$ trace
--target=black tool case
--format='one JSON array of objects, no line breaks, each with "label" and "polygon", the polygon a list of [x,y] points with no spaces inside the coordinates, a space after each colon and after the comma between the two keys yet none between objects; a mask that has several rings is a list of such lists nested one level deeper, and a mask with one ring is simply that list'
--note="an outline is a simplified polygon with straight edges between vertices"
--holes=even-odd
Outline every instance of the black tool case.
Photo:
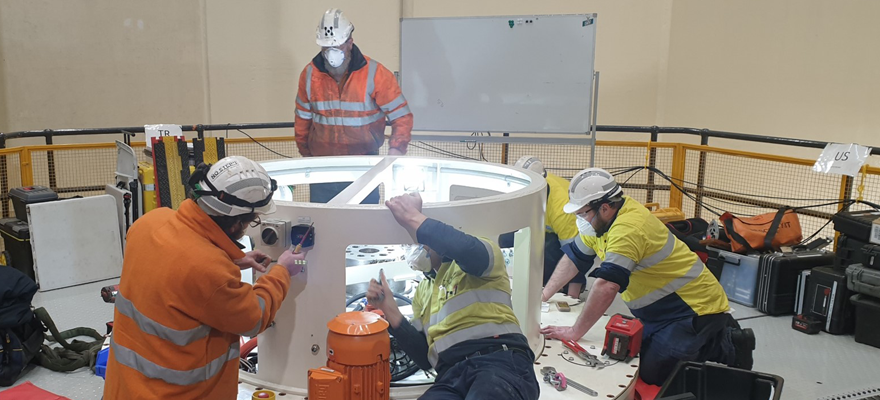
[{"label": "black tool case", "polygon": [[836,253],[835,266],[841,269],[846,269],[849,265],[858,264],[863,264],[866,257],[865,251],[873,246],[867,242],[856,239],[844,234],[841,234],[838,239]]},{"label": "black tool case", "polygon": [[862,263],[864,267],[880,270],[880,245],[873,244],[869,244],[862,247],[863,256]]},{"label": "black tool case", "polygon": [[835,214],[832,218],[834,225],[834,229],[839,232],[859,241],[866,242],[870,242],[871,231],[873,222],[880,217],[880,210],[872,210],[852,211],[846,211]]},{"label": "black tool case", "polygon": [[834,254],[818,250],[807,250],[809,251],[785,252],[779,252],[763,255],[759,262],[759,267],[756,306],[759,311],[771,315],[793,314],[795,309],[798,277],[801,271],[811,269],[815,267],[832,265],[835,258]]},{"label": "black tool case", "polygon": [[809,279],[804,313],[811,315],[823,321],[823,330],[832,334],[845,334],[852,333],[854,329],[854,308],[850,301],[851,293],[847,288],[847,279],[845,271],[829,267],[817,267],[812,270]]},{"label": "black tool case", "polygon": [[863,294],[868,296],[880,298],[880,270],[866,268],[860,264],[853,264],[846,269],[847,287],[852,292]]}]

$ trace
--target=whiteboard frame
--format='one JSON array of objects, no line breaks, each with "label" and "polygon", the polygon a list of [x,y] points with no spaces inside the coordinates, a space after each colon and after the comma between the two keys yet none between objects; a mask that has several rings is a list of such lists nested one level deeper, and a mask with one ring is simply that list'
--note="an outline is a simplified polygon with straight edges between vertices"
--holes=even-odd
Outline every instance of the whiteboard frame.
[{"label": "whiteboard frame", "polygon": [[[595,68],[596,31],[593,35],[593,44],[591,49],[590,81],[589,90],[585,93],[588,98],[589,107],[586,111],[587,119],[587,131],[557,131],[553,130],[537,131],[529,129],[523,130],[487,130],[492,132],[503,133],[526,133],[580,135],[585,134],[591,137],[592,146],[595,147],[595,136],[596,116],[598,97],[598,73]],[[422,17],[400,18],[400,32],[401,42],[403,42],[404,32],[404,21],[429,20],[478,20],[482,19],[489,20],[506,19],[511,20],[579,16],[591,19],[595,31],[597,24],[597,13],[577,13],[575,14],[540,14],[518,15],[475,16],[453,17]],[[413,130],[443,132],[463,132],[488,131],[482,128],[477,129],[440,129],[428,127],[421,127]],[[400,85],[403,81],[402,77],[404,73],[403,67],[404,63],[403,50],[404,46],[400,44],[399,49],[400,70],[397,77]]]}]

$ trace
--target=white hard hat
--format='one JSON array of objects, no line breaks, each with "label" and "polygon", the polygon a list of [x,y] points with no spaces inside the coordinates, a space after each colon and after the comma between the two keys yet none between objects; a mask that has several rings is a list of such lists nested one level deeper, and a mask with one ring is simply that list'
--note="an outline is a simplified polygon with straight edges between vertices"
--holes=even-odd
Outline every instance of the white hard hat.
[{"label": "white hard hat", "polygon": [[543,164],[540,159],[534,156],[523,156],[515,163],[515,167],[523,168],[524,169],[530,170],[539,174],[546,177],[546,172]]},{"label": "white hard hat", "polygon": [[350,37],[354,29],[353,25],[345,16],[341,10],[334,8],[326,11],[323,15],[317,27],[316,34],[316,43],[322,47],[335,47],[344,44]]},{"label": "white hard hat", "polygon": [[576,212],[580,209],[587,205],[599,203],[622,194],[622,189],[616,182],[611,174],[604,170],[599,168],[588,168],[575,175],[570,184],[569,191],[569,202],[563,208],[564,212],[571,214]]},{"label": "white hard hat", "polygon": [[194,197],[202,210],[210,215],[219,216],[236,216],[250,213],[267,214],[273,213],[276,208],[272,198],[274,191],[278,188],[275,180],[271,179],[266,171],[260,164],[241,156],[231,156],[222,159],[212,165],[200,165],[191,176],[189,183],[193,191]]}]

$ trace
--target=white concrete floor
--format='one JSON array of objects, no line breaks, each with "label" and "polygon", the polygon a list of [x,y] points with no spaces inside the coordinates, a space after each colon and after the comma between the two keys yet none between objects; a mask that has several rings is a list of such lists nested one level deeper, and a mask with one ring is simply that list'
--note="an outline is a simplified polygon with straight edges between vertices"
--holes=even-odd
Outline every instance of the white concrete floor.
[{"label": "white concrete floor", "polygon": [[[732,304],[735,309],[734,316],[741,321],[741,325],[755,330],[757,338],[754,370],[782,376],[785,380],[781,399],[790,400],[818,399],[825,400],[856,400],[869,398],[859,395],[848,397],[832,397],[854,391],[877,389],[880,385],[880,349],[856,343],[851,335],[837,336],[822,332],[816,335],[806,335],[790,329],[791,316],[776,317],[766,316],[748,307]],[[90,326],[104,333],[104,323],[113,318],[113,306],[102,301],[99,294],[100,287],[117,283],[118,279],[89,284],[37,294],[33,303],[35,307],[45,307],[61,330],[79,326]],[[97,400],[101,398],[103,380],[85,368],[71,373],[55,373],[40,367],[31,367],[30,371],[21,378],[18,383],[29,381],[46,390],[76,400]],[[618,300],[609,313],[626,311]],[[248,388],[244,390],[238,399],[249,399]],[[879,390],[869,395],[880,395]]]}]

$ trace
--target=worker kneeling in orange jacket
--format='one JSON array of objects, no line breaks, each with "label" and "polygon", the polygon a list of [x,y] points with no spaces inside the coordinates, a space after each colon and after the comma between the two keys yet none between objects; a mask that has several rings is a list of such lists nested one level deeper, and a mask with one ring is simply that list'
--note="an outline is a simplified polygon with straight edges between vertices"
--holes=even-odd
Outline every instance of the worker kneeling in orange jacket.
[{"label": "worker kneeling in orange jacket", "polygon": [[[244,254],[236,242],[244,235],[248,225],[258,220],[259,215],[274,213],[273,193],[277,186],[262,166],[243,157],[226,157],[212,166],[200,165],[190,181],[192,197],[181,204],[178,210],[160,208],[144,215],[129,230],[114,319],[114,328],[107,368],[104,399],[235,399],[238,393],[239,349],[240,335],[255,336],[269,327],[287,294],[292,276],[300,272],[305,262],[305,253],[294,254],[289,249],[279,257],[278,264],[267,269],[271,262],[270,258],[258,250]],[[266,273],[253,285],[241,282],[241,269],[252,268]]]}]

